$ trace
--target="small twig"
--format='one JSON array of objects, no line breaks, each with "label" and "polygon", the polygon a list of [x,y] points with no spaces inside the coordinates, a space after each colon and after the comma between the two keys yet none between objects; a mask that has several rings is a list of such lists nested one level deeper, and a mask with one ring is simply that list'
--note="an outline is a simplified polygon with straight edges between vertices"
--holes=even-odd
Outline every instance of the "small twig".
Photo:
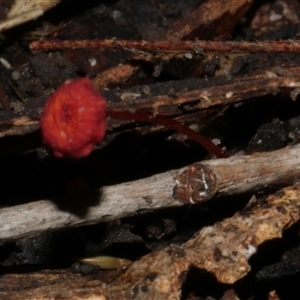
[{"label": "small twig", "polygon": [[[195,10],[188,14],[184,15],[170,26],[162,35],[159,39],[172,42],[178,40],[193,40],[195,35],[200,39],[206,39],[222,35],[226,36],[230,35],[237,22],[238,22],[251,5],[253,1],[249,0],[232,1],[222,2],[222,6],[218,1],[212,0],[208,0],[198,6]],[[140,69],[140,64],[132,64],[133,61],[138,60],[148,61],[152,56],[145,57],[145,52],[135,53],[130,62],[125,62],[99,73],[93,80],[95,82],[95,86],[100,90],[111,85],[114,86],[121,86],[125,83],[135,80],[135,78]],[[141,58],[141,54],[143,54],[143,58]],[[195,71],[195,75],[199,74]]]},{"label": "small twig", "polygon": [[126,40],[105,39],[101,40],[68,40],[64,41],[60,40],[38,41],[33,42],[29,45],[31,50],[46,50],[90,48],[113,49],[134,49],[138,50],[159,52],[164,51],[187,51],[194,52],[200,55],[202,51],[222,53],[250,53],[273,52],[282,52],[287,53],[300,51],[300,41],[296,40],[273,41],[251,42],[232,42],[210,41],[195,40],[195,41],[143,41]]},{"label": "small twig", "polygon": [[9,80],[9,85],[15,93],[19,98],[20,99],[22,103],[26,103],[26,101],[20,92],[17,87],[15,87],[13,83]]},{"label": "small twig", "polygon": [[[98,197],[98,204],[89,208],[86,214],[80,216],[59,208],[50,200],[43,200],[16,206],[0,209],[0,240],[4,242],[32,236],[48,231],[115,220],[120,218],[132,216],[139,212],[147,213],[157,209],[172,207],[177,207],[184,204],[180,201],[175,201],[174,196],[188,202],[190,194],[193,201],[204,201],[212,198],[243,193],[257,190],[266,186],[264,185],[290,184],[300,176],[300,152],[300,145],[298,145],[267,153],[259,153],[247,156],[239,156],[222,159],[204,161],[199,164],[194,164],[189,167],[160,174],[148,178],[101,188]],[[182,187],[182,178],[194,167],[199,169],[197,177],[189,179],[204,187],[198,191],[198,196],[203,195],[202,199],[196,199],[192,189],[184,198],[175,190]],[[205,168],[210,170],[216,179],[215,183],[209,183],[205,173]],[[86,203],[87,194],[82,196],[81,203]],[[200,167],[204,170],[203,175]]]}]

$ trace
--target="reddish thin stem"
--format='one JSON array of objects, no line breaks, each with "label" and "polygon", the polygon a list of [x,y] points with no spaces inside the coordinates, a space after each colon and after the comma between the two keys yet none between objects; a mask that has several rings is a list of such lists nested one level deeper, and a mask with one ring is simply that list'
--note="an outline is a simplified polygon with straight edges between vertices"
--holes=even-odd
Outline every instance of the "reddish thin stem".
[{"label": "reddish thin stem", "polygon": [[30,44],[30,50],[43,50],[66,49],[94,48],[111,49],[116,49],[120,48],[129,49],[136,49],[148,51],[189,51],[197,53],[201,53],[202,51],[222,53],[228,52],[237,53],[283,52],[285,53],[292,52],[300,52],[300,41],[296,40],[269,41],[249,42],[243,41],[239,42],[231,41],[205,41],[201,40],[189,41],[160,41],[126,40],[104,39],[102,40],[59,40],[35,41]]},{"label": "reddish thin stem", "polygon": [[153,116],[153,115],[143,112],[135,111],[137,112],[121,111],[107,111],[107,117],[110,117],[114,119],[118,119],[131,120],[141,122],[147,122],[156,124],[164,126],[168,128],[179,132],[187,136],[197,142],[201,145],[210,153],[214,155],[219,158],[225,158],[231,156],[219,147],[212,143],[209,139],[186,126],[174,120],[164,116],[160,115]]}]

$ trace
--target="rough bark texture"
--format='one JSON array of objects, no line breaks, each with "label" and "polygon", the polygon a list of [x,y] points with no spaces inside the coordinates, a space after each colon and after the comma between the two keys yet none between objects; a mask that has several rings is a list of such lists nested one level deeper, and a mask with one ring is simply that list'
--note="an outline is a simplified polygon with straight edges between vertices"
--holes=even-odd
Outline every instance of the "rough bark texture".
[{"label": "rough bark texture", "polygon": [[[108,100],[108,110],[124,111],[130,107],[134,111],[143,110],[154,114],[169,115],[180,115],[189,113],[197,110],[201,110],[232,104],[250,99],[255,97],[286,92],[290,94],[292,98],[297,97],[300,84],[300,78],[298,77],[299,67],[283,67],[279,70],[270,68],[268,71],[248,73],[247,75],[239,76],[232,78],[226,78],[222,76],[205,79],[191,79],[144,85],[126,89],[118,89],[100,92]],[[8,111],[3,111],[0,124],[0,136],[23,135],[37,130],[39,126],[38,122],[39,114],[33,114],[29,112],[29,116],[17,117]],[[113,130],[128,122],[117,120],[108,120],[109,129]],[[41,112],[43,107],[38,107],[37,111]],[[280,74],[275,74],[280,71]]]},{"label": "rough bark texture", "polygon": [[[226,195],[233,195],[253,191],[266,186],[290,184],[300,176],[300,170],[294,166],[300,164],[300,146],[296,145],[272,152],[266,153],[259,153],[247,156],[237,156],[223,159],[204,161],[179,170],[175,170],[153,176],[148,178],[103,188],[93,193],[78,195],[70,199],[66,199],[61,203],[61,199],[45,200],[0,209],[0,238],[2,242],[36,235],[46,231],[69,227],[110,221],[159,209],[183,205],[183,203],[175,200],[174,198],[189,203],[195,203]],[[76,203],[85,203],[84,198],[95,198],[93,205],[89,207],[86,213],[82,213]]]},{"label": "rough bark texture", "polygon": [[5,275],[2,279],[2,285],[9,285],[12,290],[16,289],[16,282],[21,281],[28,282],[28,291],[20,292],[8,291],[2,294],[2,299],[47,299],[107,299],[111,300],[124,299],[139,299],[176,300],[181,298],[181,287],[185,280],[188,270],[193,266],[213,273],[219,281],[225,283],[234,283],[248,273],[251,269],[247,261],[257,250],[258,245],[267,240],[281,237],[282,231],[298,221],[300,217],[300,190],[298,185],[285,188],[270,196],[263,202],[253,203],[243,211],[237,213],[232,217],[224,220],[212,226],[203,228],[188,242],[180,246],[172,245],[164,249],[145,256],[130,265],[118,279],[101,280],[90,277],[81,278],[79,282],[77,276],[65,277],[59,275],[60,283],[51,283],[52,274],[42,273],[48,280],[43,280],[45,286],[35,287],[37,278],[18,275]]}]

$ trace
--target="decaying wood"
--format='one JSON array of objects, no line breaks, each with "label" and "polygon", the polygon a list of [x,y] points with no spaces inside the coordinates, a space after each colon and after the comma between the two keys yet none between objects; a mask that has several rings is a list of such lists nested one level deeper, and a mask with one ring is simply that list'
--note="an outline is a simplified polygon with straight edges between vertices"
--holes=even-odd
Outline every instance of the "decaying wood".
[{"label": "decaying wood", "polygon": [[[159,51],[179,50],[180,51],[195,51],[195,49],[200,49],[206,51],[224,52],[241,51],[245,49],[250,49],[246,52],[269,51],[274,48],[267,50],[263,46],[263,42],[258,43],[238,42],[233,42],[201,41],[197,40],[193,41],[179,41],[184,39],[212,37],[214,30],[216,36],[227,35],[231,33],[235,25],[249,8],[253,1],[247,0],[236,2],[230,2],[222,0],[217,1],[213,0],[201,5],[189,15],[180,20],[168,29],[162,37],[162,41],[143,41],[121,40],[112,39],[100,40],[80,40],[62,41],[58,40],[40,41],[35,41],[30,44],[30,50],[37,50],[71,49],[86,48],[96,48],[115,49],[120,48]],[[280,48],[280,42],[273,42],[279,44],[275,49]],[[218,24],[211,24],[214,19]],[[292,42],[297,45],[297,41]],[[223,25],[225,21],[227,26]],[[281,43],[287,42],[283,40]],[[221,27],[219,24],[223,24]]]},{"label": "decaying wood", "polygon": [[[64,203],[69,203],[73,208],[76,207],[76,203],[81,203],[77,211],[72,212],[68,211],[68,206],[64,207],[60,204],[60,199],[38,201],[17,206],[0,209],[0,241],[5,241],[14,240],[18,238],[26,237],[35,235],[45,231],[49,231],[60,228],[70,227],[109,221],[127,216],[134,215],[145,212],[149,212],[164,207],[181,206],[183,204],[178,201],[174,201],[172,194],[172,189],[174,185],[174,178],[179,171],[170,171],[168,172],[137,181],[125,183],[109,187],[105,187],[100,190],[93,193],[85,194],[78,196],[74,199],[64,199]],[[94,199],[94,204],[90,207],[86,207],[87,199]],[[82,215],[83,209],[87,210],[86,214]],[[7,217],[1,219],[2,215]]]},{"label": "decaying wood", "polygon": [[300,87],[300,77],[279,77],[273,72],[270,79],[269,73],[265,73],[265,77],[256,79],[246,78],[243,81],[243,77],[237,78],[214,77],[209,79],[193,79],[160,83],[154,85],[140,86],[124,90],[103,91],[103,95],[110,101],[110,110],[124,110],[125,106],[133,110],[145,110],[157,114],[180,114],[198,109],[205,109],[219,105],[226,105],[238,102],[254,97],[277,93],[282,90],[291,92]]},{"label": "decaying wood", "polygon": [[[202,110],[222,105],[226,105],[246,100],[253,97],[262,96],[270,94],[276,94],[283,91],[289,92],[292,99],[296,98],[299,92],[300,82],[299,74],[300,70],[299,66],[287,67],[283,66],[279,68],[270,68],[269,70],[249,73],[245,75],[228,78],[222,76],[209,78],[198,78],[176,81],[165,82],[139,86],[125,89],[115,89],[108,91],[100,91],[108,101],[108,110],[113,111],[113,110],[128,111],[128,107],[131,111],[140,110],[163,115],[180,115],[197,110]],[[11,112],[4,111],[1,113],[0,132],[0,136],[17,135],[29,133],[38,129],[38,113],[33,114],[29,112],[27,117],[18,117]],[[108,124],[110,131],[122,124],[125,121],[108,120]],[[36,111],[42,112],[42,107],[38,107]]]},{"label": "decaying wood", "polygon": [[0,130],[0,137],[2,137],[10,135],[22,135],[29,132],[36,130],[39,128],[39,120],[27,116],[17,117],[14,116],[8,120],[2,120],[0,123],[0,128],[2,125],[3,131]]},{"label": "decaying wood", "polygon": [[191,165],[176,178],[176,184],[173,196],[182,201],[193,204],[193,203],[205,201],[214,197],[219,197],[228,195],[239,194],[246,192],[252,191],[262,186],[267,187],[274,184],[290,184],[300,176],[300,172],[297,170],[300,165],[300,145],[271,152],[257,154],[246,156],[239,156],[233,157],[223,160],[210,160],[203,163],[196,163]]},{"label": "decaying wood", "polygon": [[57,5],[61,0],[49,0],[45,1],[37,0],[21,1],[15,0],[8,14],[6,19],[0,22],[0,32],[4,31],[31,20],[33,20],[43,15],[45,11],[46,11]]},{"label": "decaying wood", "polygon": [[[181,289],[186,277],[187,273],[192,266],[198,268],[203,269],[215,275],[220,282],[227,283],[233,283],[246,275],[251,269],[248,263],[249,258],[257,251],[257,247],[265,241],[281,237],[283,230],[288,228],[300,219],[300,185],[294,185],[281,190],[260,202],[253,203],[242,211],[212,226],[206,227],[199,231],[193,238],[183,245],[171,245],[162,250],[148,254],[130,265],[123,274],[110,282],[88,277],[83,278],[80,282],[77,276],[72,275],[70,279],[64,276],[58,282],[33,288],[34,282],[29,275],[30,280],[26,279],[27,274],[17,276],[19,281],[27,283],[27,291],[17,292],[8,291],[2,294],[2,299],[42,299],[75,299],[84,295],[85,299],[149,299],[176,300],[181,298]],[[2,283],[16,282],[9,274],[3,276]]]},{"label": "decaying wood", "polygon": [[138,65],[134,65],[131,63],[124,63],[117,65],[119,66],[104,71],[100,74],[95,77],[92,82],[94,87],[99,90],[101,90],[112,84],[116,84],[116,83],[121,86],[127,83],[127,84],[130,83],[130,78],[134,77],[138,72],[140,70],[140,66]]},{"label": "decaying wood", "polygon": [[[73,211],[64,204],[60,203],[60,199],[44,200],[0,209],[0,238],[2,242],[10,241],[39,234],[43,232],[58,229],[109,221],[138,214],[152,211],[163,208],[181,206],[185,202],[191,203],[210,200],[212,198],[249,192],[269,185],[290,184],[300,176],[300,169],[294,166],[300,165],[300,144],[272,152],[255,154],[246,156],[236,156],[224,159],[203,161],[182,169],[170,171],[147,178],[103,188],[91,195],[85,195],[78,196],[74,199],[65,199],[64,203],[71,203]],[[97,204],[87,208],[86,215],[79,214],[80,208],[78,212],[74,211],[77,202],[86,204],[87,197],[97,199]],[[190,177],[191,169],[194,177]],[[175,198],[180,200],[176,202]]]},{"label": "decaying wood", "polygon": [[232,32],[235,26],[249,9],[254,1],[250,0],[230,1],[222,0],[209,0],[200,5],[188,15],[176,21],[162,36],[162,40],[174,41],[194,39],[196,38],[201,39],[210,39],[213,37],[228,37]]},{"label": "decaying wood", "polygon": [[[31,50],[75,49],[76,48],[122,48],[158,51],[171,50],[186,50],[193,51],[197,49],[220,52],[227,51],[233,51],[232,47],[225,45],[237,45],[233,48],[238,48],[238,44],[243,50],[243,45],[260,45],[260,43],[238,43],[232,42],[194,41],[180,42],[180,40],[185,40],[197,38],[204,39],[208,37],[225,36],[230,35],[236,24],[247,11],[250,7],[253,1],[249,0],[238,1],[210,0],[200,6],[187,16],[175,22],[162,36],[160,41],[142,41],[120,40],[113,39],[109,40],[86,40],[74,41],[76,40],[66,41],[53,40],[47,41],[35,41],[30,44]],[[257,52],[259,48],[255,48]]]},{"label": "decaying wood", "polygon": [[235,292],[234,289],[230,289],[226,291],[220,300],[240,300],[240,299]]},{"label": "decaying wood", "polygon": [[271,291],[270,291],[268,296],[268,300],[280,300],[280,299],[275,290]]},{"label": "decaying wood", "polygon": [[[208,38],[230,35],[235,25],[247,11],[253,2],[252,0],[233,1],[215,0],[210,0],[204,3],[203,3],[187,16],[183,17],[171,25],[161,37],[161,40],[170,41],[177,41],[192,38],[204,39]],[[139,72],[140,68],[140,64],[136,64],[132,62],[140,59],[140,54],[134,54],[131,61],[130,61],[109,69],[98,75],[93,80],[94,84],[100,91],[110,85],[121,85],[133,81]]]},{"label": "decaying wood", "polygon": [[258,245],[269,239],[280,238],[283,230],[288,228],[299,220],[300,216],[300,212],[299,208],[300,202],[300,185],[294,185],[281,190],[265,199],[265,201],[254,203],[251,208],[247,208],[243,211],[237,213],[232,217],[214,225],[203,229],[191,240],[187,242],[184,246],[187,255],[193,266],[206,269],[208,271],[213,273],[220,282],[227,283],[233,283],[246,275],[251,269],[247,261],[257,250]]}]

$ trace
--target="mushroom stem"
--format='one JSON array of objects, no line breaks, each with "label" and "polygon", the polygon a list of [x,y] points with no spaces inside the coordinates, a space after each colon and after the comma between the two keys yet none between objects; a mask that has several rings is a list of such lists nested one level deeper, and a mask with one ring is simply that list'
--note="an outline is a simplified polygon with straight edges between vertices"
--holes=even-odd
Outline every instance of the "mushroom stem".
[{"label": "mushroom stem", "polygon": [[115,111],[107,110],[106,115],[108,117],[115,119],[131,120],[141,122],[147,122],[156,124],[161,125],[184,134],[201,145],[210,153],[214,155],[219,158],[225,158],[231,156],[227,152],[223,150],[207,138],[193,130],[187,126],[180,123],[170,118],[160,115],[152,115],[148,113],[139,111],[134,112],[124,111]]}]

